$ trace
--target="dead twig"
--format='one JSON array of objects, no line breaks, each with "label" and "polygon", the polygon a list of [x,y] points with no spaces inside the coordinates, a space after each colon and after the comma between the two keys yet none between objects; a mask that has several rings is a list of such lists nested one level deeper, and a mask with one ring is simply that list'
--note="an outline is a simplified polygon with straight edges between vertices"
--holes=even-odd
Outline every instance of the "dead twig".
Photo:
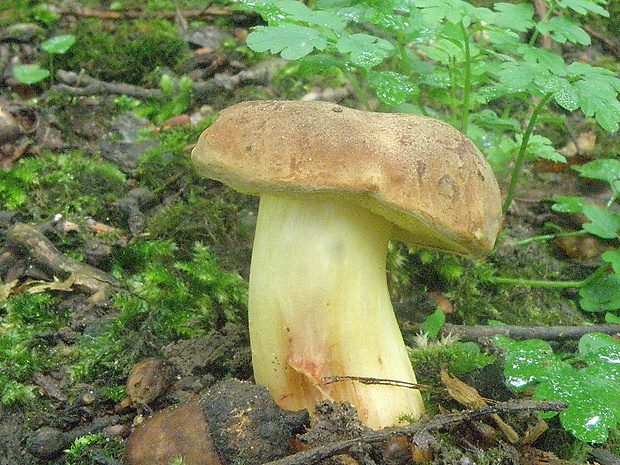
[{"label": "dead twig", "polygon": [[[78,96],[108,95],[112,94],[119,95],[126,95],[141,100],[155,99],[160,101],[165,99],[164,93],[159,89],[150,89],[123,83],[114,83],[99,80],[83,74],[59,70],[56,74],[57,79],[62,82],[51,87],[51,91],[65,92]],[[234,74],[219,73],[207,80],[194,81],[194,97],[199,101],[206,101],[216,95],[232,92],[236,88],[246,84],[258,85],[267,83],[276,71],[284,65],[284,60],[273,60],[242,70]]]},{"label": "dead twig", "polygon": [[472,410],[468,410],[452,414],[438,415],[427,421],[400,427],[388,428],[381,430],[368,432],[358,437],[331,443],[291,455],[282,459],[270,462],[263,465],[312,465],[333,456],[348,453],[352,449],[359,448],[362,444],[369,445],[404,436],[416,444],[418,440],[423,442],[429,433],[444,430],[450,427],[490,415],[526,411],[561,411],[566,408],[566,403],[551,401],[522,401],[520,402],[507,402]]},{"label": "dead twig", "polygon": [[620,43],[615,38],[609,37],[593,29],[587,25],[580,26],[591,36],[603,44],[616,58],[620,58]]},{"label": "dead twig", "polygon": [[52,91],[67,92],[74,95],[84,96],[116,94],[121,95],[126,95],[138,99],[153,99],[164,100],[164,93],[159,89],[148,89],[141,87],[123,83],[113,83],[99,80],[86,75],[60,70],[56,73],[57,80],[63,81],[59,84],[54,85],[49,89]]},{"label": "dead twig", "polygon": [[477,341],[484,338],[501,335],[515,339],[538,339],[551,341],[574,340],[580,339],[583,335],[595,332],[612,335],[620,332],[620,324],[615,324],[579,326],[541,326],[537,327],[506,325],[507,326],[485,326],[481,325],[473,326],[469,326],[446,324],[442,330],[442,335],[452,334],[464,341]]},{"label": "dead twig", "polygon": [[136,10],[113,11],[92,9],[75,5],[76,6],[62,10],[61,13],[65,15],[71,15],[109,20],[117,20],[138,19],[157,18],[174,20],[179,14],[186,18],[199,19],[203,20],[215,17],[230,16],[234,13],[230,8],[220,7],[212,7],[200,9],[173,11],[162,11],[148,12]]},{"label": "dead twig", "polygon": [[74,284],[97,296],[106,295],[113,288],[121,288],[120,283],[112,276],[96,268],[63,255],[41,232],[30,226],[22,223],[17,223],[7,231],[6,239],[9,244],[23,254],[29,256],[56,275],[63,279],[73,276]]}]

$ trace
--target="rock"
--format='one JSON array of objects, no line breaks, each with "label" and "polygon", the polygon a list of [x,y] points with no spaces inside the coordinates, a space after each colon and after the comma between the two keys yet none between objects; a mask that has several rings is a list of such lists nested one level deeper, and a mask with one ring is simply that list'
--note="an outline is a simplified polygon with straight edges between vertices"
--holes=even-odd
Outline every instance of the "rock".
[{"label": "rock", "polygon": [[126,383],[126,392],[134,404],[143,405],[148,405],[163,394],[170,388],[173,377],[173,372],[169,366],[163,361],[154,357],[145,359],[136,364],[132,370]]},{"label": "rock", "polygon": [[45,459],[55,458],[65,449],[70,445],[66,434],[56,428],[45,426],[40,428],[27,438],[26,445],[26,449],[34,456]]},{"label": "rock", "polygon": [[215,384],[207,393],[202,402],[203,410],[215,447],[226,465],[239,464],[258,465],[282,458],[292,453],[292,443],[294,432],[307,422],[309,417],[307,412],[286,412],[277,406],[265,388],[257,386],[249,382],[232,379]]},{"label": "rock", "polygon": [[166,465],[176,457],[183,457],[185,465],[234,465],[238,464],[257,465],[284,457],[292,452],[292,443],[295,431],[308,421],[308,412],[291,413],[281,410],[270,397],[267,390],[248,382],[233,379],[216,383],[201,400],[186,403],[160,411],[134,431],[127,442],[124,462],[128,465]]},{"label": "rock", "polygon": [[202,411],[201,402],[195,401],[168,408],[157,413],[132,433],[127,442],[125,454],[125,464],[130,465],[169,465],[174,458],[183,457],[184,465],[223,465],[213,446]]},{"label": "rock", "polygon": [[21,43],[30,42],[45,35],[45,29],[37,24],[31,23],[19,23],[0,30],[0,41],[13,42],[17,42]]},{"label": "rock", "polygon": [[4,144],[15,140],[19,138],[22,134],[21,128],[11,113],[0,104],[0,144]]}]

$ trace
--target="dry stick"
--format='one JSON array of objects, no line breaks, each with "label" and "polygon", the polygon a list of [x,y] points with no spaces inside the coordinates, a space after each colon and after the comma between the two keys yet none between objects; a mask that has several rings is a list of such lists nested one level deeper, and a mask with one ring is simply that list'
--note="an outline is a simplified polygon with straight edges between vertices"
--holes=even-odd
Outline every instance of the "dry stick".
[{"label": "dry stick", "polygon": [[185,18],[206,19],[213,17],[226,16],[232,15],[233,11],[229,8],[221,8],[211,7],[203,9],[172,11],[167,11],[147,12],[135,10],[115,11],[97,10],[85,7],[76,7],[65,9],[60,13],[67,15],[72,15],[86,17],[92,17],[101,19],[112,20],[154,18],[175,19],[179,13]]},{"label": "dry stick", "polygon": [[364,445],[374,444],[398,437],[406,437],[415,443],[417,439],[427,437],[430,432],[438,431],[479,418],[495,414],[524,411],[561,411],[567,407],[565,403],[553,401],[523,401],[499,403],[492,406],[450,414],[438,415],[427,421],[400,427],[387,428],[382,430],[368,432],[358,437],[332,443],[294,454],[279,460],[269,462],[263,465],[310,465],[333,456],[347,453],[350,449]]},{"label": "dry stick", "polygon": [[29,256],[48,269],[55,275],[65,279],[73,275],[75,285],[85,289],[93,294],[106,294],[113,288],[121,288],[120,283],[112,276],[92,266],[77,261],[62,254],[41,232],[26,224],[18,223],[7,231],[6,238],[7,242],[22,253]]},{"label": "dry stick", "polygon": [[52,86],[50,90],[68,92],[77,95],[84,96],[116,94],[122,94],[139,99],[147,99],[152,98],[164,100],[164,93],[159,89],[148,89],[124,83],[112,83],[99,80],[86,75],[78,74],[74,72],[70,72],[59,70],[56,74],[57,79],[63,83]]},{"label": "dry stick", "polygon": [[594,325],[570,326],[540,326],[534,327],[505,325],[507,326],[469,326],[446,324],[441,331],[443,335],[452,334],[458,336],[460,340],[469,341],[476,341],[480,339],[494,336],[501,335],[515,339],[538,339],[556,341],[578,339],[586,334],[595,332],[606,334],[613,334],[620,333],[620,324]]},{"label": "dry stick", "polygon": [[[165,100],[164,93],[159,89],[148,89],[124,83],[112,83],[96,79],[86,75],[60,70],[55,74],[61,83],[52,86],[49,90],[68,93],[79,96],[108,95],[112,94],[125,95],[141,100],[152,99]],[[214,95],[231,92],[236,88],[244,84],[249,83],[256,85],[266,83],[280,66],[280,61],[257,65],[251,68],[242,70],[232,75],[221,73],[216,74],[208,80],[194,82],[194,94],[199,101],[204,100]]]}]

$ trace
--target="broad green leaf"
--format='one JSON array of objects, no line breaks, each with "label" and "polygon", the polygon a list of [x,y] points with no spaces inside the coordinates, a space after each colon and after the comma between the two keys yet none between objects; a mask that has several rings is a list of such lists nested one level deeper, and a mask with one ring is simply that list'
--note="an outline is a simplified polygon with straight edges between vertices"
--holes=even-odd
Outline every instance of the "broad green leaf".
[{"label": "broad green leaf", "polygon": [[587,77],[583,80],[572,84],[579,94],[581,109],[586,116],[590,117],[594,116],[602,127],[610,132],[614,132],[618,130],[620,119],[620,104],[617,99],[617,92],[609,87],[605,82],[595,80]]},{"label": "broad green leaf", "polygon": [[559,0],[558,5],[562,8],[569,8],[580,14],[586,14],[589,12],[603,16],[609,17],[609,13],[600,5],[604,5],[607,2],[603,0]]},{"label": "broad green leaf", "polygon": [[584,207],[587,205],[583,197],[565,196],[559,196],[552,199],[554,201],[554,205],[552,206],[552,210],[561,213],[571,213],[573,214],[582,212]]},{"label": "broad green leaf", "polygon": [[280,9],[278,0],[238,0],[239,4],[234,6],[235,9],[244,10],[249,10],[259,15],[271,25],[275,25],[281,23],[284,18]]},{"label": "broad green leaf", "polygon": [[552,18],[547,22],[541,22],[537,24],[537,28],[541,34],[549,35],[557,42],[562,44],[568,41],[583,45],[590,45],[590,36],[580,27],[580,23],[574,18],[563,16],[557,16]]},{"label": "broad green leaf", "polygon": [[610,430],[616,428],[620,419],[620,407],[617,401],[616,394],[620,388],[620,344],[605,335],[589,334],[580,340],[577,360],[583,368],[575,368],[553,353],[546,342],[535,340],[517,342],[500,336],[495,338],[495,343],[506,351],[504,372],[510,386],[517,390],[522,390],[526,385],[534,388],[533,398],[539,400],[559,400],[568,404],[568,408],[559,415],[562,426],[583,441],[600,443],[607,440]]},{"label": "broad green leaf", "polygon": [[521,130],[520,122],[514,118],[507,118],[498,116],[492,109],[484,109],[472,115],[472,120],[481,126],[489,129],[514,131],[517,132]]},{"label": "broad green leaf", "polygon": [[354,34],[349,36],[345,35],[340,38],[336,45],[339,52],[344,54],[348,54],[352,63],[363,68],[370,69],[378,65],[387,58],[392,55],[395,49],[391,43],[384,39],[375,36],[359,33],[361,34]]},{"label": "broad green leaf", "polygon": [[548,77],[536,81],[536,82],[543,93],[551,93],[556,102],[568,111],[574,111],[578,109],[580,98],[578,93],[569,81],[565,78],[554,76],[548,76]]},{"label": "broad green leaf", "polygon": [[433,314],[429,315],[422,325],[420,329],[428,334],[430,338],[435,339],[439,333],[444,324],[446,319],[445,314],[439,307]]},{"label": "broad green leaf", "polygon": [[506,349],[505,362],[505,366],[506,384],[514,390],[521,391],[539,380],[541,376],[541,369],[554,360],[554,356],[553,351],[548,343],[540,340],[532,340],[517,342],[503,336],[496,336],[495,341],[497,345]]},{"label": "broad green leaf", "polygon": [[532,63],[538,63],[542,65],[552,73],[558,76],[564,76],[566,73],[566,65],[562,57],[553,51],[539,47],[532,46],[528,44],[520,44],[517,49],[517,53],[522,57],[524,61]]},{"label": "broad green leaf", "polygon": [[533,17],[535,13],[533,6],[528,3],[522,3],[514,4],[501,2],[494,4],[495,13],[489,18],[489,22],[494,25],[503,28],[520,32],[524,32],[530,29],[534,26]]},{"label": "broad green leaf", "polygon": [[347,62],[337,58],[333,55],[328,53],[316,53],[304,57],[299,60],[299,72],[303,74],[317,74],[315,75],[327,74],[331,71],[337,69],[344,71],[350,67]]},{"label": "broad green leaf", "polygon": [[586,177],[601,180],[608,182],[612,186],[620,180],[620,161],[616,159],[599,159],[587,163],[583,165],[573,167],[582,177]]},{"label": "broad green leaf", "polygon": [[508,62],[503,65],[499,75],[499,82],[513,93],[532,91],[535,80],[539,82],[548,78],[550,74],[547,68],[538,63],[518,62]]},{"label": "broad green leaf", "polygon": [[64,54],[72,47],[76,40],[75,36],[69,34],[67,35],[61,35],[53,37],[47,40],[41,44],[41,49],[48,53],[53,54]]},{"label": "broad green leaf", "polygon": [[422,12],[425,21],[430,25],[434,25],[446,20],[453,24],[459,24],[463,22],[464,27],[468,27],[471,19],[475,17],[474,12],[476,9],[473,5],[461,0],[418,0],[415,4]]},{"label": "broad green leaf", "polygon": [[406,31],[409,26],[407,17],[404,15],[395,15],[391,9],[382,9],[363,3],[353,6],[341,9],[338,12],[339,15],[343,15],[349,22],[354,22],[361,23],[365,22],[373,24],[386,31],[402,33]]},{"label": "broad green leaf", "polygon": [[336,32],[342,32],[346,26],[346,21],[342,17],[326,11],[316,11],[309,8],[303,3],[295,0],[279,0],[277,4],[287,21],[299,22],[303,22],[316,25],[323,28],[330,29]]},{"label": "broad green leaf", "polygon": [[384,103],[393,107],[409,101],[419,93],[419,89],[415,82],[410,77],[394,72],[389,71],[379,72],[370,71],[368,77],[369,84],[373,89],[378,98]]},{"label": "broad green leaf", "polygon": [[620,102],[618,102],[618,94],[620,91],[620,79],[617,78],[614,72],[601,68],[595,67],[579,62],[575,62],[567,67],[567,77],[572,80],[574,77],[573,86],[580,96],[580,107],[584,114],[589,117],[594,116],[602,127],[608,131],[613,132],[617,131],[620,125]]},{"label": "broad green leaf", "polygon": [[318,30],[308,27],[284,23],[277,27],[263,26],[256,27],[254,32],[248,35],[246,42],[251,49],[258,52],[263,52],[268,51],[275,54],[280,54],[281,57],[287,60],[295,60],[303,57],[311,53],[315,50],[324,50],[327,46],[327,40]]},{"label": "broad green leaf", "polygon": [[590,333],[582,336],[578,344],[578,351],[581,356],[587,356],[591,354],[598,354],[601,348],[614,347],[619,348],[618,341],[616,341],[609,335],[598,333]]},{"label": "broad green leaf", "polygon": [[616,275],[620,276],[620,251],[616,250],[610,250],[603,253],[601,257],[604,261],[610,263]]},{"label": "broad green leaf", "polygon": [[14,77],[21,83],[29,85],[35,84],[42,81],[50,76],[50,71],[46,69],[42,68],[36,64],[31,64],[29,65],[18,65],[13,68]]},{"label": "broad green leaf", "polygon": [[444,71],[452,63],[463,63],[465,59],[465,55],[463,50],[456,42],[446,39],[437,39],[430,46],[422,45],[419,48],[422,53],[431,60],[436,61],[444,65]]},{"label": "broad green leaf", "polygon": [[[564,156],[557,152],[548,138],[534,134],[529,137],[527,145],[526,153],[535,158],[540,158],[556,162],[565,163],[566,159]],[[515,134],[515,140],[521,145],[523,137],[522,134]]]},{"label": "broad green leaf", "polygon": [[584,286],[579,289],[580,305],[584,310],[596,313],[614,311],[620,309],[620,277],[615,274],[609,274],[603,276],[595,281]]},{"label": "broad green leaf", "polygon": [[616,239],[620,230],[620,214],[610,210],[606,210],[594,205],[585,205],[582,210],[583,214],[592,222],[583,224],[583,229],[592,234],[605,239]]}]

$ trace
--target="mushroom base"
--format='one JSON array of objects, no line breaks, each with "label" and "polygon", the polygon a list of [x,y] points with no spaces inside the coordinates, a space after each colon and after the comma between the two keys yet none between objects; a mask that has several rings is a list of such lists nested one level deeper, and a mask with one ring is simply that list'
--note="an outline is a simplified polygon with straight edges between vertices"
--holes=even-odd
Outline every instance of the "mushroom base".
[{"label": "mushroom base", "polygon": [[381,217],[337,197],[325,195],[310,195],[296,198],[264,193],[261,198],[252,258],[249,297],[249,321],[253,363],[256,382],[266,387],[280,407],[289,410],[307,409],[312,412],[316,403],[321,400],[347,401],[355,406],[363,423],[376,429],[397,424],[402,413],[418,418],[424,408],[419,391],[398,386],[365,384],[348,379],[326,385],[325,378],[342,376],[387,379],[415,383],[416,379],[390,302],[385,269],[388,242],[393,232],[391,223]]}]

